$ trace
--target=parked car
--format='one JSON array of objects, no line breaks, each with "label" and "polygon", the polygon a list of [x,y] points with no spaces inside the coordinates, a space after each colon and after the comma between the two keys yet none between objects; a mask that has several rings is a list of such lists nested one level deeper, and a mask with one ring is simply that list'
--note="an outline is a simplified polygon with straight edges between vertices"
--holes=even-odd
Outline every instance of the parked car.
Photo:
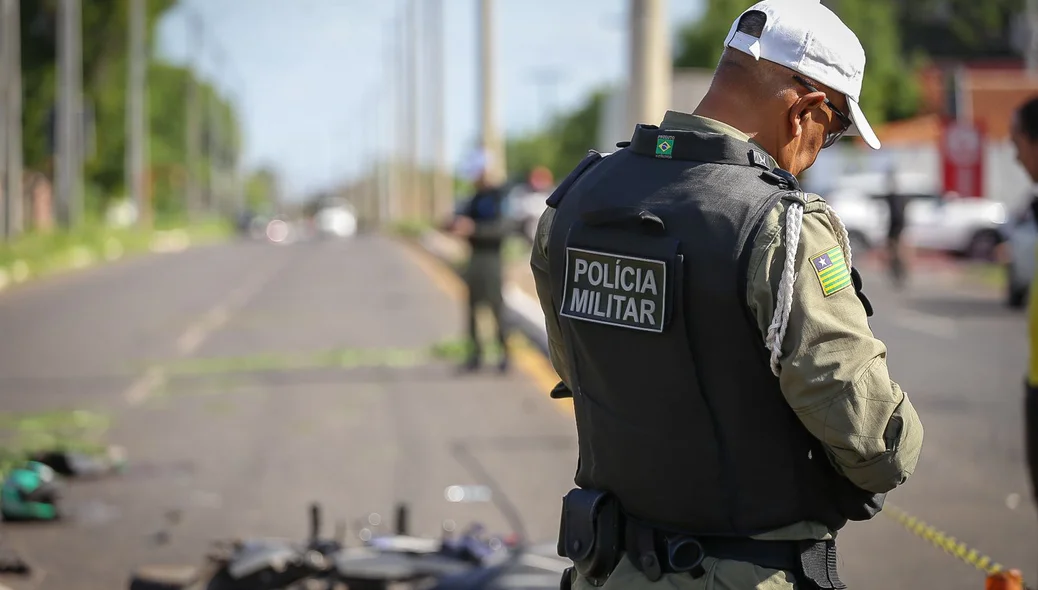
[{"label": "parked car", "polygon": [[318,233],[324,237],[345,238],[353,236],[357,230],[357,215],[352,205],[344,201],[331,201],[322,206],[316,213],[315,218]]},{"label": "parked car", "polygon": [[[914,182],[909,178],[899,180],[902,192],[910,198],[906,208],[907,226],[903,237],[909,245],[919,248],[943,251],[983,260],[995,260],[998,246],[1005,240],[1002,228],[1006,220],[1005,208],[1001,203],[985,198],[966,198],[940,194],[923,188],[920,182]],[[882,188],[878,185],[861,188],[846,185],[828,194],[826,198],[843,220],[852,242],[852,249],[863,251],[882,246],[886,242],[889,212]]]},{"label": "parked car", "polygon": [[553,189],[545,191],[538,191],[531,189],[527,183],[516,183],[509,188],[506,194],[506,213],[521,235],[532,242],[535,237],[538,221],[547,206],[546,201]]},{"label": "parked car", "polygon": [[1010,307],[1017,308],[1024,307],[1035,270],[1035,257],[1038,238],[1038,227],[1031,206],[1025,206],[1007,225],[1005,231],[1008,247],[1008,259],[1006,265],[1007,282],[1006,302]]}]

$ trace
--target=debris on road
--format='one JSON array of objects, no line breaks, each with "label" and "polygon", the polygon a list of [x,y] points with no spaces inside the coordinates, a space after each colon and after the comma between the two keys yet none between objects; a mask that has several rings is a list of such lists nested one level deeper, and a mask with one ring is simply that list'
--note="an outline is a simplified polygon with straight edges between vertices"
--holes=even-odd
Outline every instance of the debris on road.
[{"label": "debris on road", "polygon": [[97,477],[125,471],[127,461],[127,453],[123,447],[111,446],[106,451],[103,456],[68,450],[55,450],[39,451],[32,454],[32,459],[49,467],[59,474],[66,477],[87,478]]}]

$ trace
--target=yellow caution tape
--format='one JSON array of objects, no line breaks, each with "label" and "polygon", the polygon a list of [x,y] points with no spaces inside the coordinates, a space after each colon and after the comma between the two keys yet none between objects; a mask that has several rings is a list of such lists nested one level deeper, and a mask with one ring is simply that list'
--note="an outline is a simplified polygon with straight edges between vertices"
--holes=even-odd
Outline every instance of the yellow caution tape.
[{"label": "yellow caution tape", "polygon": [[919,537],[930,542],[933,546],[944,551],[950,555],[986,574],[991,575],[1005,571],[1004,566],[983,554],[928,524],[920,519],[893,505],[886,503],[882,511],[902,525],[905,529]]}]

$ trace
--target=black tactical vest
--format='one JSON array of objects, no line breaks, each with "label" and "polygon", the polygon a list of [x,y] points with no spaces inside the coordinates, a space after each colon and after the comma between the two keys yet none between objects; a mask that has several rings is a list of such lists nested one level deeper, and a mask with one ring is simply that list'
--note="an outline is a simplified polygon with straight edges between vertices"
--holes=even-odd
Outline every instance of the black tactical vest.
[{"label": "black tactical vest", "polygon": [[554,308],[560,320],[574,375],[574,401],[579,444],[578,487],[612,491],[629,515],[664,528],[705,535],[751,535],[809,519],[837,530],[849,520],[871,519],[883,498],[862,490],[835,472],[819,442],[811,436],[785,401],[777,379],[770,370],[764,338],[746,304],[748,257],[763,218],[781,198],[804,199],[793,177],[781,170],[769,171],[767,158],[750,144],[721,135],[638,126],[630,145],[606,157],[592,152],[547,201],[557,212],[548,244]]}]

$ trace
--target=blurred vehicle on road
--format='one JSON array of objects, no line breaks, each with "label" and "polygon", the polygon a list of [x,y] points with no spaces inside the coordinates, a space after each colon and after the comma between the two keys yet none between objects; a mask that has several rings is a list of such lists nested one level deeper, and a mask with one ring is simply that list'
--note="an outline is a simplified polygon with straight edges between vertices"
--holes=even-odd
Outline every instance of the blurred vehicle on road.
[{"label": "blurred vehicle on road", "polygon": [[513,223],[520,234],[532,242],[534,238],[538,221],[546,206],[546,199],[551,195],[551,190],[536,190],[532,188],[525,182],[511,184],[507,191],[505,199],[506,214]]},{"label": "blurred vehicle on road", "polygon": [[1038,226],[1031,206],[1027,205],[1021,208],[1019,212],[1007,224],[1004,232],[1008,247],[1008,252],[1006,264],[1006,302],[1011,308],[1023,308],[1027,299],[1027,294],[1033,278],[1035,267],[1035,250],[1038,239]]},{"label": "blurred vehicle on road", "polygon": [[[909,197],[906,213],[908,223],[904,237],[909,246],[922,249],[942,251],[981,260],[995,260],[998,247],[1005,239],[1002,229],[1007,219],[1004,204],[985,198],[969,198],[943,194],[934,190],[928,174],[900,173],[897,180],[899,191]],[[849,233],[853,250],[864,252],[886,244],[889,210],[885,198],[886,190],[883,173],[854,175],[847,176],[825,197],[841,217]]]},{"label": "blurred vehicle on road", "polygon": [[319,235],[326,237],[344,238],[355,235],[358,225],[356,212],[350,203],[342,199],[329,199],[319,208],[315,215],[316,228]]}]

